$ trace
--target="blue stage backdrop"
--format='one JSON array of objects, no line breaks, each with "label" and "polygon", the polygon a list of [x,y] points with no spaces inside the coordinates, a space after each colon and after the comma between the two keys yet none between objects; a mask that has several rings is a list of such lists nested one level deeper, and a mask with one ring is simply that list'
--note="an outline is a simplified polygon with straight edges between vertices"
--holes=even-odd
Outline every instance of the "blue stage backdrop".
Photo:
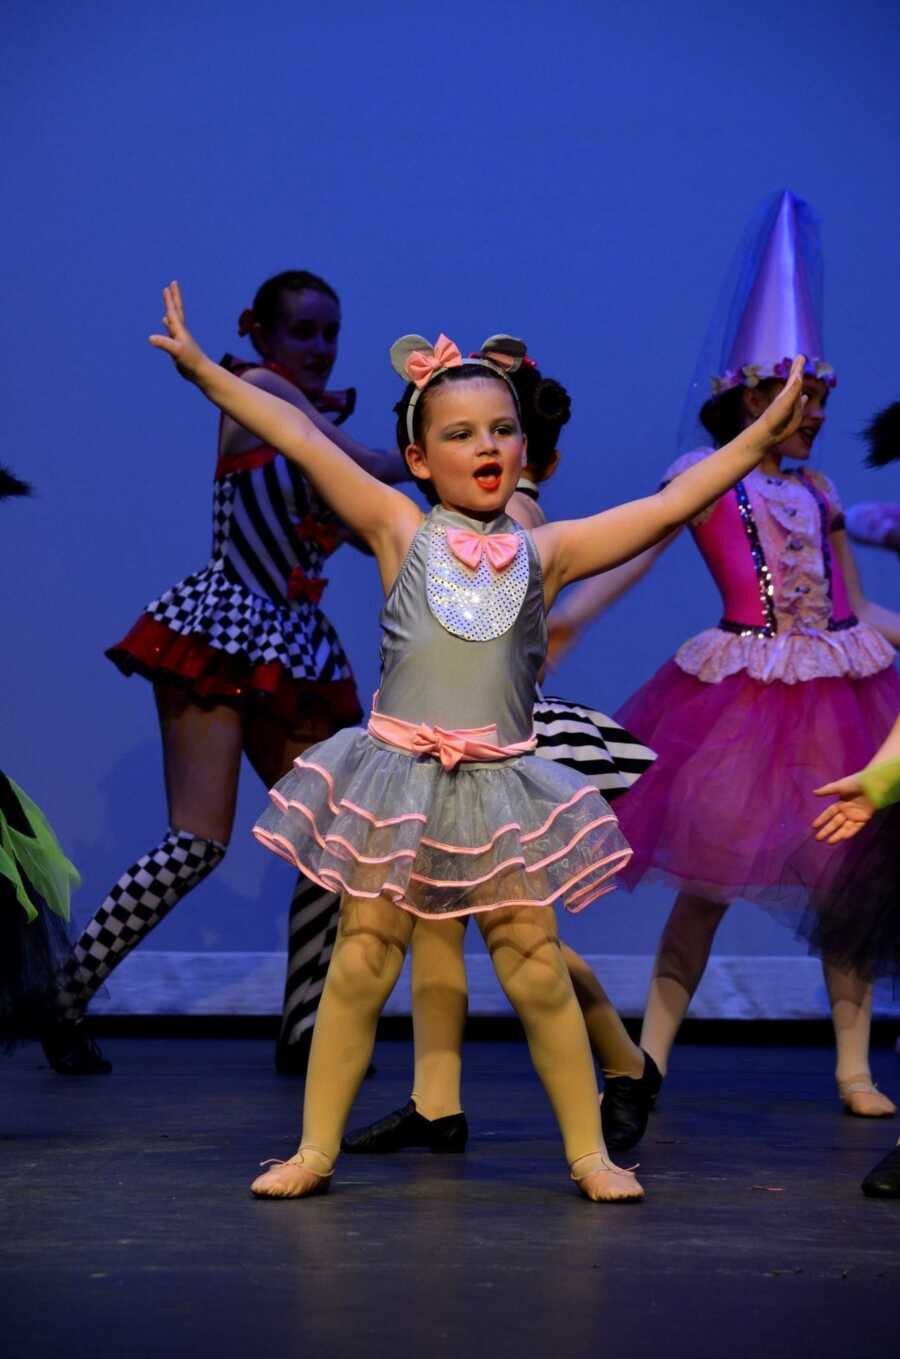
[{"label": "blue stage backdrop", "polygon": [[[723,274],[748,216],[766,193],[785,184],[812,201],[825,221],[828,353],[840,377],[820,458],[849,501],[899,494],[896,472],[865,472],[858,432],[877,407],[900,397],[897,358],[900,273],[897,266],[900,10],[882,0],[731,4],[508,1],[440,10],[412,3],[324,6],[168,0],[146,7],[80,0],[45,7],[15,1],[5,12],[3,309],[5,460],[37,486],[38,498],[2,508],[4,635],[2,764],[44,804],[85,877],[75,912],[86,919],[125,865],[158,840],[166,820],[151,690],[139,677],[126,682],[102,656],[154,594],[207,560],[216,414],[145,343],[160,318],[159,285],[178,275],[197,334],[213,353],[240,349],[235,320],[262,278],[285,267],[309,267],[335,282],[346,323],[335,382],[360,387],[354,434],[385,446],[398,387],[386,351],[399,332],[444,330],[469,348],[497,330],[523,335],[547,371],[563,379],[575,397],[562,467],[545,497],[550,516],[577,515],[648,490],[672,456],[684,395]],[[112,989],[116,1006],[268,1009],[275,999],[292,873],[252,844],[248,830],[265,792],[245,770],[233,846],[221,870],[182,905],[126,967]],[[552,688],[611,711],[691,633],[717,619],[718,599],[686,538],[563,666]],[[796,1013],[819,1003],[814,966],[802,961],[788,933],[745,905],[735,907],[719,934],[721,992],[707,996],[707,1011],[792,1013],[788,979],[806,977]],[[625,1008],[636,1008],[669,898],[650,890],[615,894],[564,927],[575,947],[607,958]],[[376,686],[378,588],[371,563],[346,548],[333,563],[325,606],[349,649],[364,696]],[[863,553],[864,581],[877,599],[900,602],[897,560]]]}]

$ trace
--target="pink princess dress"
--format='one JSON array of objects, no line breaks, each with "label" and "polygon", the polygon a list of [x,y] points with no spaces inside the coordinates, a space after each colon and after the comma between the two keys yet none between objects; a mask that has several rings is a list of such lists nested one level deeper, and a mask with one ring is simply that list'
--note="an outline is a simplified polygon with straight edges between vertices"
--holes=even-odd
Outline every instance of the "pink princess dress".
[{"label": "pink princess dress", "polygon": [[382,610],[382,679],[367,730],[345,730],[306,751],[270,793],[271,803],[254,829],[257,839],[321,885],[362,898],[385,897],[418,916],[457,916],[504,907],[561,903],[577,912],[607,890],[631,853],[610,807],[590,780],[564,765],[533,754],[532,708],[547,641],[541,565],[531,536],[504,514],[486,524],[437,506],[423,521]]},{"label": "pink princess dress", "polygon": [[[632,887],[646,875],[717,902],[744,899],[784,906],[807,906],[811,890],[840,851],[816,842],[809,826],[823,806],[812,790],[834,778],[834,771],[858,769],[866,765],[887,734],[900,707],[900,678],[893,666],[894,650],[879,632],[852,615],[844,576],[830,546],[830,533],[844,524],[833,484],[821,473],[795,469],[773,477],[755,470],[694,522],[691,531],[723,598],[721,623],[690,639],[614,716],[658,752],[658,759],[623,802],[619,821],[635,853],[622,879]],[[667,472],[666,482],[712,451],[702,448],[679,458]]]}]

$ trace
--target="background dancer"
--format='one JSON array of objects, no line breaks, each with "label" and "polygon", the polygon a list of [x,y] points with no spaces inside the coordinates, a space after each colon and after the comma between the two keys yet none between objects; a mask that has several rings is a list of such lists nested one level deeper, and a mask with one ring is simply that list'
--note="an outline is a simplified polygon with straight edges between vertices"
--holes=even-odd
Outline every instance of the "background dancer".
[{"label": "background dancer", "polygon": [[[31,1036],[44,1024],[55,999],[57,972],[71,952],[66,927],[69,917],[71,891],[80,883],[78,872],[65,855],[53,831],[40,809],[13,780],[0,770],[0,1044],[10,1046],[19,1038]],[[0,501],[29,495],[32,487],[0,465]]]},{"label": "background dancer", "polygon": [[[321,569],[342,538],[341,526],[293,465],[226,416],[220,424],[213,496],[213,542],[210,562],[153,601],[124,639],[107,653],[124,674],[139,673],[153,684],[162,742],[169,825],[164,837],[124,872],[83,932],[62,977],[57,1020],[44,1035],[44,1050],[57,1072],[75,1075],[105,1073],[111,1069],[83,1025],[84,1011],[103,980],[191,890],[221,863],[231,836],[242,754],[269,787],[310,743],[360,719],[361,711],[352,672],[336,633],[318,605],[326,584]],[[265,281],[239,323],[240,334],[249,335],[260,359],[253,363],[225,361],[247,384],[272,393],[304,412],[318,428],[327,428],[338,447],[377,477],[405,475],[399,459],[363,448],[331,424],[352,410],[354,392],[329,393],[326,386],[337,355],[341,316],[337,295],[328,283],[307,271],[288,271]],[[292,965],[288,971],[284,1019],[278,1053],[279,1065],[302,1064],[333,937],[337,898],[302,879],[291,904]]]},{"label": "background dancer", "polygon": [[[866,502],[850,507],[847,512],[847,529],[850,536],[861,544],[886,548],[900,554],[900,502]],[[864,432],[869,445],[868,467],[881,468],[900,459],[900,402],[896,402],[876,415]]]},{"label": "background dancer", "polygon": [[[807,927],[812,944],[824,958],[869,978],[900,975],[900,728],[900,717],[867,768],[816,789],[817,795],[836,798],[813,822],[818,840],[833,846],[854,839],[853,845],[818,887],[816,910],[808,916]],[[900,1139],[895,1147],[867,1174],[861,1185],[868,1197],[900,1198]]]},{"label": "background dancer", "polygon": [[[785,191],[767,204],[740,251],[736,284],[725,293],[727,325],[715,321],[699,368],[714,385],[699,414],[708,442],[676,460],[663,481],[670,484],[757,418],[781,390],[796,348],[808,354],[804,386],[808,401],[801,425],[734,488],[692,522],[693,535],[724,600],[721,624],[690,640],[615,715],[659,753],[657,762],[622,806],[621,823],[636,852],[623,879],[633,886],[645,876],[662,878],[680,890],[659,945],[640,1041],[665,1074],[672,1045],[705,968],[715,932],[731,900],[783,903],[789,862],[800,906],[817,877],[824,849],[807,835],[814,812],[810,782],[825,782],[837,759],[846,769],[864,765],[883,739],[900,704],[900,680],[893,666],[894,646],[900,643],[900,616],[865,599],[846,533],[838,495],[828,477],[804,468],[822,426],[835,379],[821,341],[821,262],[818,223],[808,205]],[[872,1084],[868,1059],[872,988],[859,976],[826,963],[825,972],[837,1044],[836,1076],[840,1098],[850,1112],[864,1116],[891,1116],[896,1106]],[[588,582],[558,609],[556,652],[651,566],[662,545],[605,579]],[[692,389],[692,415],[699,406],[700,378]]]}]

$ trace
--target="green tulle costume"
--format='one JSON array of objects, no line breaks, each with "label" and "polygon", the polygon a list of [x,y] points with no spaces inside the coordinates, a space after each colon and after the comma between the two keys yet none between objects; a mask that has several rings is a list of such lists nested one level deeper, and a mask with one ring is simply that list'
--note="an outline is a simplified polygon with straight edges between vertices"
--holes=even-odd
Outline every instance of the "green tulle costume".
[{"label": "green tulle costume", "polygon": [[80,882],[77,870],[65,855],[53,831],[40,809],[16,783],[0,771],[0,1038],[10,1040],[39,1026],[56,990],[56,976],[70,949],[66,927],[69,916],[71,892]]}]

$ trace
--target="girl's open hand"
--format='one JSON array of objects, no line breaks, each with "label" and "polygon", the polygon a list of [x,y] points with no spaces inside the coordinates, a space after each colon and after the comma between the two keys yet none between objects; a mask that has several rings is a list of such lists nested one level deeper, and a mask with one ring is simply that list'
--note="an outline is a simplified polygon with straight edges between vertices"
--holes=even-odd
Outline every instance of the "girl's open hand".
[{"label": "girl's open hand", "polygon": [[206,360],[206,356],[187,329],[182,296],[176,280],[162,290],[165,307],[163,322],[167,335],[154,334],[149,337],[149,344],[166,352],[173,360],[179,373],[187,380],[194,381],[202,365]]},{"label": "girl's open hand", "polygon": [[838,800],[829,805],[812,823],[817,832],[816,839],[833,845],[855,836],[871,819],[876,809],[869,797],[863,792],[858,775],[852,775],[813,790],[818,797],[836,795]]},{"label": "girl's open hand", "polygon": [[793,361],[790,373],[785,385],[772,402],[758,418],[754,427],[770,447],[777,445],[793,435],[801,424],[808,398],[803,394],[803,383],[806,357],[798,354]]}]

